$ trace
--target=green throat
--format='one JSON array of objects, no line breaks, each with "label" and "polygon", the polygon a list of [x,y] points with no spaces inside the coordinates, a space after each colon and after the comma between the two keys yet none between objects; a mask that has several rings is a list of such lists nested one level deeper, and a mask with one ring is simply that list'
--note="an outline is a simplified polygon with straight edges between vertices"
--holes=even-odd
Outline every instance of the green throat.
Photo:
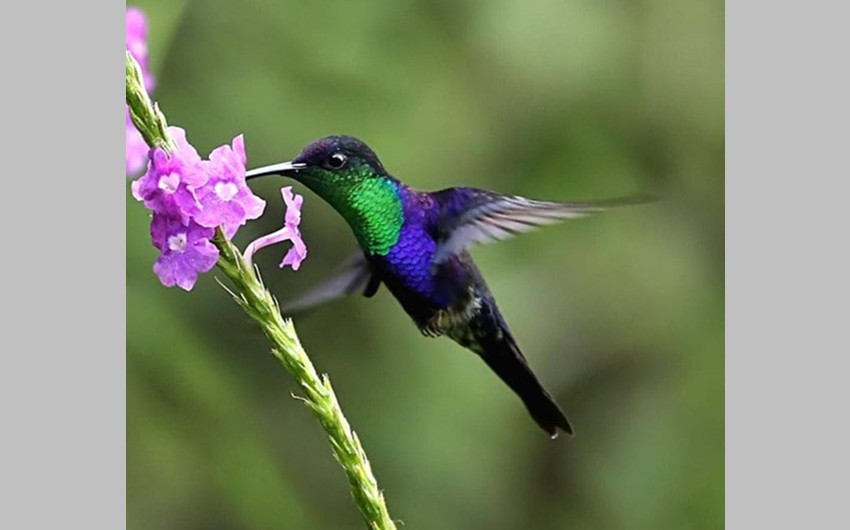
[{"label": "green throat", "polygon": [[352,169],[343,174],[324,170],[320,170],[303,175],[300,179],[305,185],[326,201],[341,214],[351,227],[360,245],[368,254],[386,255],[398,241],[404,218],[403,205],[399,196],[397,183],[389,178],[375,175],[366,166]]}]

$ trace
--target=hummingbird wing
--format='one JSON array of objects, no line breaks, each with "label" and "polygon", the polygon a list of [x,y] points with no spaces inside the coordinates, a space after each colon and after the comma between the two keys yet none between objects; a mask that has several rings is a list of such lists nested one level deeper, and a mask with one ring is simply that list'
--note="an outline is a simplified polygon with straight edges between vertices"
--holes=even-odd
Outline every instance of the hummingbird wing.
[{"label": "hummingbird wing", "polygon": [[567,219],[580,218],[615,206],[650,202],[654,198],[643,195],[588,203],[541,201],[513,195],[505,195],[474,188],[450,188],[433,193],[440,206],[440,212],[437,228],[438,245],[432,262],[437,264],[473,245],[507,239],[521,233],[530,231],[540,226],[551,224]]},{"label": "hummingbird wing", "polygon": [[287,315],[304,311],[340,297],[355,294],[362,294],[366,297],[371,297],[376,293],[380,285],[380,280],[374,273],[369,263],[361,252],[357,252],[345,261],[331,277],[300,296],[283,304],[281,311]]}]

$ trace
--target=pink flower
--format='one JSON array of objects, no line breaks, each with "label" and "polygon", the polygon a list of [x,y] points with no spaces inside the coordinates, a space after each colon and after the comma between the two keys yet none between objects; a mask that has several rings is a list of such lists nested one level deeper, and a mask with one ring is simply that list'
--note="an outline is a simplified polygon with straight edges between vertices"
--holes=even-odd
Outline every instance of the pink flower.
[{"label": "pink flower", "polygon": [[204,164],[208,179],[203,186],[195,187],[195,196],[201,209],[194,217],[195,221],[202,226],[213,227],[221,225],[227,237],[231,238],[240,226],[244,225],[248,219],[257,219],[265,209],[265,201],[257,197],[247,186],[245,179],[245,167],[246,159],[243,136],[239,135],[232,141],[232,146],[224,145],[214,150],[210,155],[210,160]]},{"label": "pink flower", "polygon": [[153,266],[153,271],[159,278],[162,284],[169,287],[176,285],[187,291],[192,289],[200,273],[206,272],[213,268],[219,258],[219,250],[209,241],[215,230],[203,227],[190,220],[185,224],[181,218],[155,212],[151,225],[151,236],[153,245],[162,252]]},{"label": "pink flower", "polygon": [[[255,196],[247,186],[245,180],[246,155],[243,136],[234,137],[232,144],[219,147],[212,152],[208,161],[202,160],[193,146],[188,143],[184,129],[169,126],[168,132],[176,148],[169,153],[159,147],[152,150],[146,173],[131,184],[132,195],[154,213],[151,228],[152,243],[161,253],[154,266],[154,271],[164,285],[192,289],[199,273],[209,271],[215,264],[219,255],[218,250],[211,242],[216,227],[221,226],[227,238],[231,238],[247,220],[259,217],[264,211],[265,201]],[[306,254],[306,249],[297,230],[300,214],[301,197],[294,198],[288,187],[289,195],[284,194],[284,198],[293,209],[287,212],[287,227],[296,234],[290,238],[296,244],[284,260],[296,269]]]},{"label": "pink flower", "polygon": [[[126,48],[133,56],[141,67],[146,90],[150,92],[155,86],[155,79],[149,71],[147,41],[147,26],[145,16],[139,8],[128,8],[126,12]],[[126,111],[126,173],[131,175],[139,172],[146,164],[149,149],[142,137],[131,121],[128,105]]]},{"label": "pink flower", "polygon": [[143,168],[147,161],[149,149],[143,138],[130,119],[129,106],[126,110],[126,174],[134,174]]},{"label": "pink flower", "polygon": [[155,80],[151,74],[149,68],[149,63],[147,43],[147,22],[144,14],[139,8],[131,7],[126,10],[126,48],[133,56],[141,67],[144,80],[145,87],[149,92],[152,91],[155,85]]},{"label": "pink flower", "polygon": [[277,231],[257,239],[249,244],[244,253],[244,257],[248,264],[251,265],[253,256],[259,249],[284,241],[291,241],[293,245],[287,252],[279,266],[282,268],[287,265],[291,266],[293,270],[298,270],[302,261],[306,258],[307,249],[301,237],[299,226],[301,218],[300,210],[303,202],[303,197],[299,195],[294,195],[290,186],[281,189],[282,196],[286,205],[286,209],[284,227]]},{"label": "pink flower", "polygon": [[178,127],[169,127],[168,131],[177,148],[169,155],[162,148],[156,148],[151,151],[147,172],[131,184],[131,192],[136,199],[144,202],[145,206],[155,212],[181,218],[184,222],[200,213],[201,206],[196,197],[195,189],[204,185],[209,178],[202,161],[196,150],[187,141],[185,131]]}]

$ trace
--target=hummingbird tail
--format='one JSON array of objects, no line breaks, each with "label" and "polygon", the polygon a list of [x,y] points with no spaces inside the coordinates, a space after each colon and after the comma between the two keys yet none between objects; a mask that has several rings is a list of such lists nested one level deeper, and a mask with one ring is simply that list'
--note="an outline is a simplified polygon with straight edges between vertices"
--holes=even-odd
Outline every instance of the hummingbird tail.
[{"label": "hummingbird tail", "polygon": [[490,340],[478,338],[483,351],[479,354],[487,364],[523,401],[532,417],[540,427],[546,431],[553,438],[557,437],[559,428],[572,437],[573,430],[564,413],[536,377],[507,329],[503,329],[500,336],[495,336]]}]

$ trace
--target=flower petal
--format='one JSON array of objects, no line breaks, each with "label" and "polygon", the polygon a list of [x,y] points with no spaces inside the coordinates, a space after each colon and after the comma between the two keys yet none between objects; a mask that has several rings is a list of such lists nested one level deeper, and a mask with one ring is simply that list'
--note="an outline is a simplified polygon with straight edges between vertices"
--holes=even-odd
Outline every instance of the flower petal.
[{"label": "flower petal", "polygon": [[283,228],[274,232],[261,237],[249,243],[244,252],[243,257],[250,267],[253,263],[253,255],[261,249],[283,241],[289,240],[294,234],[292,230],[288,227],[284,226]]},{"label": "flower petal", "polygon": [[290,265],[292,269],[297,271],[300,267],[301,262],[307,257],[307,248],[300,236],[292,238],[293,245],[284,257],[279,267],[282,268],[287,265]]},{"label": "flower petal", "polygon": [[285,222],[282,228],[270,234],[263,236],[252,242],[247,246],[244,255],[246,262],[251,266],[253,257],[258,250],[283,241],[291,241],[293,245],[288,251],[280,264],[281,268],[289,264],[293,270],[298,270],[302,261],[306,258],[307,248],[301,237],[298,227],[300,220],[300,208],[303,201],[303,196],[293,194],[291,186],[281,188],[281,193],[286,205]]},{"label": "flower petal", "polygon": [[240,135],[233,139],[232,145],[222,145],[211,152],[209,160],[203,164],[208,179],[204,186],[194,187],[195,195],[200,205],[200,212],[194,215],[196,221],[203,226],[212,227],[222,225],[227,239],[231,239],[239,227],[245,224],[248,219],[257,219],[265,210],[265,202],[254,194],[245,182],[245,163],[244,138]]},{"label": "flower petal", "polygon": [[213,229],[202,227],[191,221],[184,223],[180,217],[154,213],[151,225],[151,236],[153,245],[162,252],[153,266],[153,271],[159,278],[162,284],[169,287],[176,285],[186,290],[191,290],[195,283],[199,274],[208,271],[216,264],[219,254],[218,249],[209,241],[214,233]]}]

